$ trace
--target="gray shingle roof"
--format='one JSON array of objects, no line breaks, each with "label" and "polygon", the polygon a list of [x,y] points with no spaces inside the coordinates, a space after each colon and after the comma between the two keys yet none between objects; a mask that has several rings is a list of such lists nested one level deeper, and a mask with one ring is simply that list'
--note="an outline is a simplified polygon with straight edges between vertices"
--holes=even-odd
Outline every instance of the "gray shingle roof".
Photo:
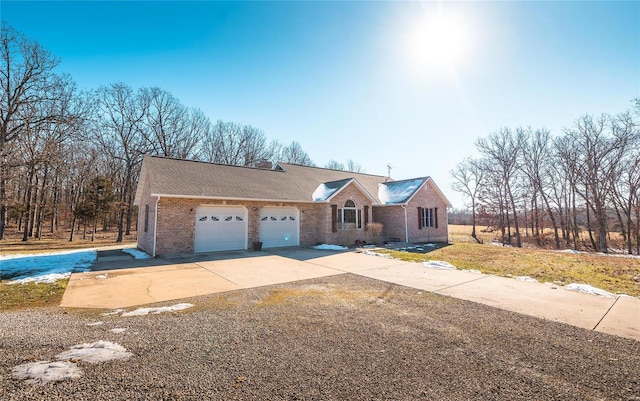
[{"label": "gray shingle roof", "polygon": [[144,156],[140,180],[136,194],[136,204],[140,203],[143,187],[148,184],[151,194],[163,196],[216,198],[225,199],[246,199],[305,202],[313,202],[312,195],[321,184],[328,184],[331,188],[343,185],[354,178],[378,203],[395,203],[392,199],[384,202],[379,198],[379,184],[392,181],[388,177],[283,163],[277,163],[285,171],[252,168],[151,156]]}]

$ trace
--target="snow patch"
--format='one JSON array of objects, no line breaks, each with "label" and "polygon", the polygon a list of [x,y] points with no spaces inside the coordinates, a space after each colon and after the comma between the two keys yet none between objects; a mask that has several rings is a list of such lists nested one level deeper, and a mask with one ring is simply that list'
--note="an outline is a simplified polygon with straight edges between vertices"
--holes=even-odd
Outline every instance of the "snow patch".
[{"label": "snow patch", "polygon": [[187,309],[192,307],[195,305],[188,303],[182,303],[171,306],[151,308],[139,308],[133,311],[129,312],[122,313],[121,317],[141,316],[151,314],[157,314],[165,312],[179,311]]},{"label": "snow patch", "polygon": [[13,368],[12,375],[16,378],[24,380],[29,384],[45,384],[51,382],[70,380],[78,378],[82,376],[82,370],[74,363],[66,361],[59,361],[55,362],[45,361],[39,361],[20,365]]},{"label": "snow patch", "polygon": [[0,255],[0,261],[1,265],[0,274],[0,279],[7,280],[11,280],[19,283],[32,282],[52,282],[59,279],[68,277],[73,272],[88,271],[91,265],[95,262],[97,253],[95,249],[74,250],[58,252],[35,254],[22,254]]},{"label": "snow patch", "polygon": [[56,355],[56,359],[61,360],[65,360],[76,359],[91,363],[98,363],[112,360],[125,359],[130,358],[133,354],[119,344],[101,340],[93,343],[87,343],[74,346],[68,350]]},{"label": "snow patch", "polygon": [[58,361],[53,362],[49,361],[40,361],[18,365],[12,369],[12,374],[15,378],[23,380],[30,384],[43,384],[51,382],[70,380],[81,377],[83,373],[81,368],[75,363],[79,360],[91,363],[97,363],[111,360],[124,359],[130,358],[133,354],[129,352],[123,347],[118,344],[100,340],[96,342],[77,345],[55,356]]},{"label": "snow patch", "polygon": [[122,252],[126,253],[132,256],[136,259],[150,259],[153,257],[147,253],[142,251],[135,248],[124,248],[126,249],[122,249]]},{"label": "snow patch", "polygon": [[318,250],[346,250],[349,248],[345,247],[336,245],[326,244],[319,244],[321,245],[312,246],[311,248]]},{"label": "snow patch", "polygon": [[392,257],[388,254],[382,254],[367,250],[363,250],[362,253],[363,254],[371,256],[374,256],[388,259],[392,259]]},{"label": "snow patch", "polygon": [[424,267],[431,268],[441,269],[456,270],[457,268],[453,265],[447,262],[443,261],[438,261],[433,260],[425,262],[422,263]]},{"label": "snow patch", "polygon": [[106,279],[108,278],[108,274],[99,274],[101,275],[96,275],[95,278],[98,279]]},{"label": "snow patch", "polygon": [[331,197],[339,188],[340,187],[331,188],[325,184],[323,183],[318,186],[315,190],[312,195],[312,200],[315,201],[323,201]]},{"label": "snow patch", "polygon": [[103,316],[107,316],[116,315],[122,312],[125,312],[125,309],[116,309],[109,312],[107,312],[100,314]]},{"label": "snow patch", "polygon": [[101,321],[95,321],[97,322],[87,323],[86,326],[99,326],[105,324]]},{"label": "snow patch", "polygon": [[513,277],[517,280],[528,282],[538,283],[538,280],[529,276],[516,276],[518,277]]},{"label": "snow patch", "polygon": [[396,204],[405,202],[408,198],[412,196],[418,188],[422,185],[425,180],[423,178],[419,179],[388,182],[379,184],[378,191],[378,197],[383,204]]},{"label": "snow patch", "polygon": [[584,293],[601,296],[607,298],[615,298],[614,295],[604,290],[585,284],[572,283],[565,286],[565,289]]},{"label": "snow patch", "polygon": [[109,330],[110,332],[118,334],[123,333],[128,329],[125,328],[114,328]]},{"label": "snow patch", "polygon": [[32,282],[35,283],[53,283],[59,280],[69,278],[71,274],[70,272],[68,273],[61,273],[63,274],[57,273],[48,274],[32,277],[27,277],[25,278],[12,280],[7,282],[7,284],[24,284]]}]

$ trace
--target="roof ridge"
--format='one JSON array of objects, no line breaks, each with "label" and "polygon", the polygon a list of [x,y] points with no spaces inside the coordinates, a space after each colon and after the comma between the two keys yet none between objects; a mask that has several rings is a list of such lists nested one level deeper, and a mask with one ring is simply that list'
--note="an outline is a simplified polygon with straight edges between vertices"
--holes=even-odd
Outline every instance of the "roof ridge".
[{"label": "roof ridge", "polygon": [[394,181],[393,180],[392,178],[382,175],[366,173],[356,172],[351,171],[347,170],[334,169],[322,167],[314,166],[303,165],[299,164],[282,162],[278,162],[276,163],[281,164],[299,167],[310,168],[328,171],[347,173],[350,173],[360,175],[382,178]]},{"label": "roof ridge", "polygon": [[149,157],[159,159],[183,162],[188,162],[199,163],[207,165],[216,166],[226,167],[241,168],[253,170],[258,171],[272,171],[282,173],[282,171],[271,169],[260,168],[251,166],[245,166],[230,164],[218,163],[192,159],[186,159],[164,156],[158,155],[148,154]]}]

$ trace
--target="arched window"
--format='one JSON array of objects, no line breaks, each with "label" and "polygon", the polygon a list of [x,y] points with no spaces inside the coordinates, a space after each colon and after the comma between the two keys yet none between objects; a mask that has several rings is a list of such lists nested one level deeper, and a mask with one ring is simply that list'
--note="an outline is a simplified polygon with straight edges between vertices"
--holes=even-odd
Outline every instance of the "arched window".
[{"label": "arched window", "polygon": [[347,200],[344,204],[343,208],[338,210],[338,226],[342,229],[358,229],[362,228],[361,210],[357,208],[355,202],[352,200]]}]

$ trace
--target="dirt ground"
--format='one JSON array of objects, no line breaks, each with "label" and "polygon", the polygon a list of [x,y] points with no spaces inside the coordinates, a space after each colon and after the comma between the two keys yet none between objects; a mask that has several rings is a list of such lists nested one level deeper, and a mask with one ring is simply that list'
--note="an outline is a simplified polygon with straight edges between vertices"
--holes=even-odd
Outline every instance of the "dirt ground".
[{"label": "dirt ground", "polygon": [[[352,275],[342,275],[182,300],[196,305],[186,311],[136,317],[102,316],[101,311],[43,308],[14,312],[0,312],[0,400],[205,400],[640,400],[640,342],[594,332]],[[49,360],[74,345],[101,340],[116,342],[134,354],[130,359],[93,364],[76,360],[84,375],[78,379],[42,385],[28,384],[11,376],[13,367],[30,361]],[[120,333],[109,331],[116,328],[126,330]]]}]

